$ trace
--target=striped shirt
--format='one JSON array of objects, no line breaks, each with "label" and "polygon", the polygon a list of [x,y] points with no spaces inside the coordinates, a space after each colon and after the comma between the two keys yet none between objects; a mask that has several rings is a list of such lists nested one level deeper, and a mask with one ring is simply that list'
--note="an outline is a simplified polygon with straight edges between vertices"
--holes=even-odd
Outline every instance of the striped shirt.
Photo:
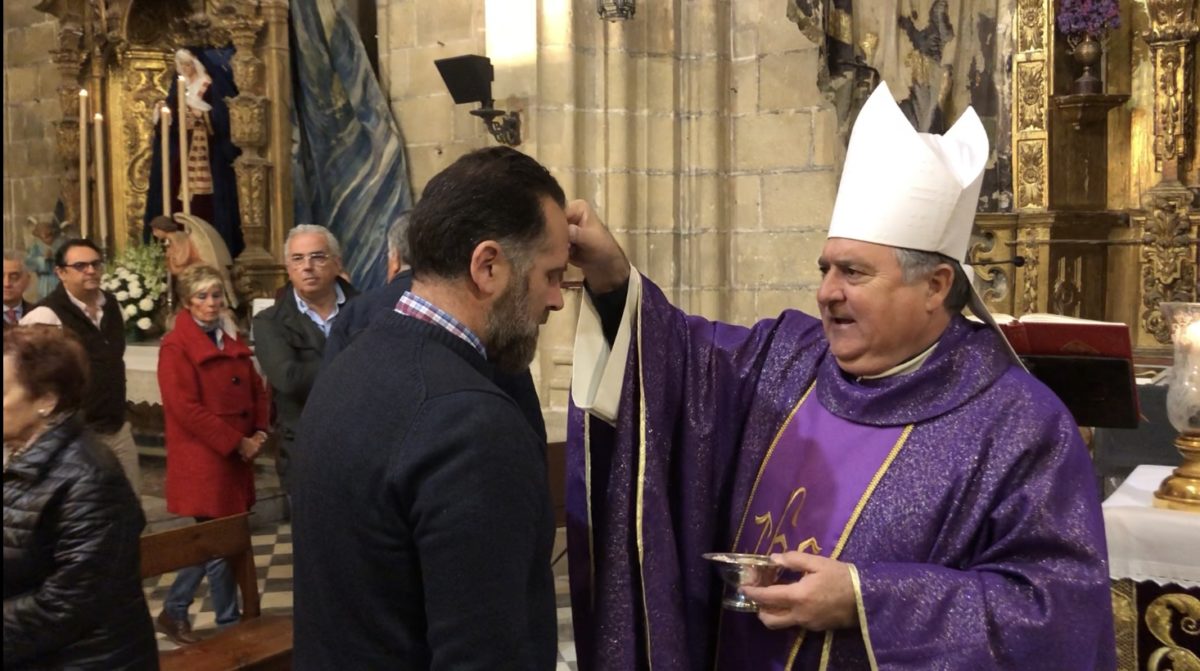
[{"label": "striped shirt", "polygon": [[399,300],[395,308],[398,313],[440,326],[469,344],[486,359],[486,350],[481,340],[466,326],[450,315],[424,299],[410,292],[406,291]]}]

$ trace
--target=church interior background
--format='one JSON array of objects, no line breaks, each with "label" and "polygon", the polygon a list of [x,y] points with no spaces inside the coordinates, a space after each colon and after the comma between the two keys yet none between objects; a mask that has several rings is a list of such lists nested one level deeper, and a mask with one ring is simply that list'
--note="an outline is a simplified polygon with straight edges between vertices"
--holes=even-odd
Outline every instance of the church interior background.
[{"label": "church interior background", "polygon": [[[1139,363],[1166,363],[1172,349],[1160,302],[1200,300],[1197,277],[1200,224],[1200,170],[1195,135],[1200,122],[1200,68],[1195,67],[1200,8],[1195,0],[1120,1],[1120,26],[1105,40],[1098,92],[1072,93],[1077,71],[1070,44],[1055,27],[1056,0],[641,0],[629,21],[604,21],[591,0],[16,0],[4,3],[4,235],[6,247],[31,245],[31,225],[57,216],[69,224],[79,217],[81,177],[110,255],[141,242],[155,146],[154,106],[167,97],[177,47],[233,47],[228,67],[240,94],[228,100],[244,248],[236,259],[236,285],[245,298],[271,295],[283,283],[282,243],[290,226],[308,222],[329,225],[342,239],[355,280],[376,284],[386,223],[417,199],[428,179],[467,151],[496,142],[479,119],[453,103],[433,60],[466,54],[488,55],[495,68],[494,106],[520,116],[520,148],[550,168],[569,196],[591,201],[632,259],[683,310],[743,324],[790,308],[816,310],[817,258],[828,225],[849,125],[875,83],[885,78],[918,130],[940,132],[970,104],[980,113],[994,146],[980,200],[972,252],[992,310],[1013,315],[1044,312],[1128,323]],[[575,282],[565,308],[544,327],[534,370],[552,442],[563,440],[573,338],[581,287]],[[101,112],[104,152],[80,162],[79,88],[90,90],[91,111]],[[355,128],[349,139],[330,140],[319,133],[322,121]],[[319,170],[336,175],[335,185],[311,181]],[[106,199],[95,198],[99,173],[107,177]]]}]

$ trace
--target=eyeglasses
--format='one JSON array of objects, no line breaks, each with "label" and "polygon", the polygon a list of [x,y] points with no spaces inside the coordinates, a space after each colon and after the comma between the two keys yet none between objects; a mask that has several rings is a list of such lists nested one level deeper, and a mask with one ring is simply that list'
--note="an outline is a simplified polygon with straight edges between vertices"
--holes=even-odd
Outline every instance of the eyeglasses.
[{"label": "eyeglasses", "polygon": [[106,263],[101,258],[90,262],[77,262],[69,264],[64,264],[60,267],[71,268],[80,273],[85,273],[89,268],[97,272],[101,271]]},{"label": "eyeglasses", "polygon": [[332,257],[328,252],[317,251],[306,254],[293,254],[289,256],[288,261],[289,265],[296,267],[301,267],[306,265],[306,261],[311,261],[314,266],[319,267],[323,267],[328,264]]}]

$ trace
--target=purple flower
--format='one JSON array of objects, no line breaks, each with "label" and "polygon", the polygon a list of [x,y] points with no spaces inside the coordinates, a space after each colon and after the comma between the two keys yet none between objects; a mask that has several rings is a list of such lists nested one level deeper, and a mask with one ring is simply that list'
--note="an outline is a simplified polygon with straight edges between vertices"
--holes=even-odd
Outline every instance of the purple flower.
[{"label": "purple flower", "polygon": [[1078,37],[1089,36],[1097,38],[1102,37],[1105,33],[1118,27],[1120,23],[1118,0],[1059,0],[1057,4],[1056,22],[1059,30],[1066,35]]}]

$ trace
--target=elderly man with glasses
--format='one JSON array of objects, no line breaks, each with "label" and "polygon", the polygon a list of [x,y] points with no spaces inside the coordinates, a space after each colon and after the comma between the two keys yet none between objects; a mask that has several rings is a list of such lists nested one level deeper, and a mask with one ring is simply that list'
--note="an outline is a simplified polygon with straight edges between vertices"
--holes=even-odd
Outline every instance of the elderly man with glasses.
[{"label": "elderly man with glasses", "polygon": [[104,269],[103,256],[95,244],[86,238],[65,241],[55,254],[55,269],[61,284],[20,320],[21,325],[36,324],[54,325],[74,332],[83,343],[90,359],[90,373],[83,401],[83,412],[86,423],[117,457],[135,492],[140,492],[140,472],[137,451],[126,416],[126,386],[124,317],[117,299],[99,287]]},{"label": "elderly man with glasses", "polygon": [[336,238],[326,227],[314,225],[299,225],[290,231],[285,244],[284,259],[290,282],[281,293],[275,305],[258,314],[254,319],[256,354],[273,392],[277,421],[276,429],[281,437],[276,464],[282,486],[290,495],[290,483],[288,473],[289,458],[301,412],[321,367],[326,340],[343,304],[357,294],[352,286],[338,276],[342,271],[340,247]]},{"label": "elderly man with glasses", "polygon": [[6,248],[4,252],[4,283],[3,288],[4,318],[3,325],[5,330],[15,325],[34,307],[24,300],[23,295],[28,288],[31,280],[31,274],[27,269],[24,262],[24,255],[18,251]]}]

